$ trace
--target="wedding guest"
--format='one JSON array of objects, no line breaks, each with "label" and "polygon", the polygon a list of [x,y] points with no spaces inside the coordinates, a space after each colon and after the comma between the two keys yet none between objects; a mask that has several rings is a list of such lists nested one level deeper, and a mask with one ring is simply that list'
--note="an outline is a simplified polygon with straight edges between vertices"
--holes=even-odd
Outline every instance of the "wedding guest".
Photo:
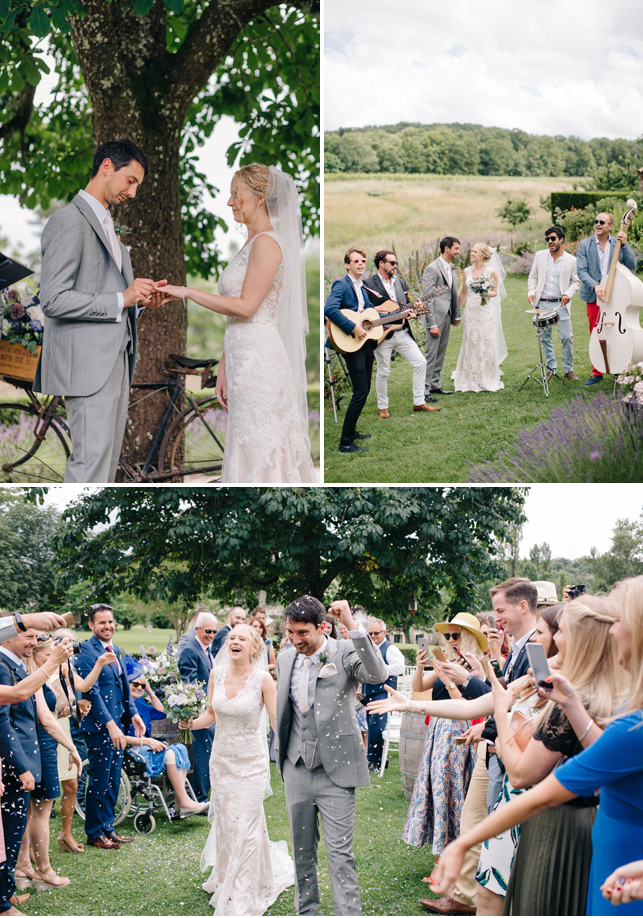
[{"label": "wedding guest", "polygon": [[267,633],[266,628],[260,617],[256,617],[251,620],[251,627],[258,631],[264,643],[264,660],[267,670],[272,674],[276,666],[276,660],[273,646],[271,642],[267,637]]},{"label": "wedding guest", "polygon": [[[627,237],[624,231],[620,230],[615,237],[609,234],[613,228],[613,215],[605,213],[599,213],[594,221],[595,234],[579,243],[577,251],[577,272],[581,285],[579,297],[586,302],[590,334],[599,322],[602,303],[605,292],[605,286],[617,240],[621,242],[622,246],[619,255],[619,262],[632,271],[636,271],[636,258],[632,250],[627,244]],[[603,379],[603,373],[593,366],[591,375],[583,385],[595,385]]]},{"label": "wedding guest", "polygon": [[[582,701],[565,678],[552,672],[548,681],[566,697],[565,713],[580,741],[594,740],[589,747],[563,764],[536,786],[491,815],[474,830],[458,840],[446,849],[434,871],[433,892],[446,893],[457,879],[464,853],[468,847],[533,818],[547,809],[560,806],[578,797],[590,797],[600,789],[600,804],[592,833],[592,853],[586,914],[591,915],[614,914],[612,905],[602,898],[600,885],[606,873],[614,871],[629,858],[643,858],[643,696],[643,576],[627,580],[620,592],[620,605],[614,605],[615,622],[610,629],[617,646],[618,662],[630,675],[629,688],[617,714],[607,725],[603,733],[593,718],[581,713]],[[622,907],[622,914],[638,915],[641,908],[631,903]],[[546,690],[539,688],[540,694],[547,694]]]},{"label": "wedding guest", "polygon": [[246,617],[246,610],[239,606],[235,606],[231,610],[228,616],[227,622],[225,626],[218,630],[213,639],[211,647],[211,654],[214,659],[223,646],[232,627],[238,624],[245,623]]},{"label": "wedding guest", "polygon": [[[27,825],[19,853],[15,875],[17,879],[25,879],[38,890],[51,889],[66,886],[70,878],[59,876],[52,868],[49,856],[49,822],[53,802],[60,794],[60,785],[58,777],[58,743],[67,750],[69,765],[73,763],[80,773],[82,769],[81,760],[75,745],[56,720],[57,697],[47,683],[36,692],[37,731],[41,765],[41,775],[31,792]],[[29,645],[24,650],[23,662],[27,672],[35,672],[49,660],[54,646],[54,639],[47,634],[39,634],[33,651]],[[30,848],[34,858],[34,867],[32,870],[30,859]]]},{"label": "wedding guest", "polygon": [[[528,280],[528,301],[531,306],[554,312],[559,316],[557,328],[562,347],[563,372],[566,378],[578,381],[578,376],[574,373],[573,358],[573,334],[570,311],[570,301],[580,288],[575,257],[563,249],[565,234],[560,226],[554,225],[545,230],[545,237],[549,250],[540,250],[536,252]],[[557,372],[557,363],[552,341],[552,326],[547,326],[541,336],[543,352],[548,369],[547,380]]]},{"label": "wedding guest", "polygon": [[[210,610],[204,609],[203,610],[199,610],[192,615],[187,622],[184,633],[180,635],[177,643],[176,650],[177,655],[179,655],[189,639],[194,635],[194,630],[198,614],[202,611],[208,612]],[[218,628],[218,621],[217,626]]]},{"label": "wedding guest", "polygon": [[[439,410],[439,406],[429,407],[426,403],[437,401],[432,395],[425,399],[424,388],[426,369],[426,361],[413,336],[409,321],[405,318],[399,330],[389,331],[375,349],[375,358],[377,363],[376,388],[379,418],[389,418],[388,382],[392,357],[394,351],[400,354],[413,369],[412,385],[413,411]],[[388,301],[398,304],[400,310],[410,305],[410,300],[404,279],[396,276],[397,258],[393,250],[380,250],[374,257],[376,273],[364,281],[364,286],[372,292],[377,303]]]},{"label": "wedding guest", "polygon": [[628,863],[616,869],[602,884],[601,888],[604,898],[608,899],[613,906],[617,906],[623,903],[628,903],[635,899],[643,899],[643,860]]},{"label": "wedding guest", "polygon": [[91,702],[91,708],[82,721],[81,728],[86,737],[89,763],[89,776],[86,799],[85,829],[89,845],[111,851],[134,840],[125,838],[116,832],[113,825],[121,777],[123,753],[126,746],[126,735],[132,722],[138,735],[144,734],[145,725],[137,713],[122,661],[123,650],[111,642],[116,626],[111,606],[103,603],[96,603],[90,607],[88,625],[93,635],[91,639],[82,642],[81,651],[76,658],[75,665],[82,678],[86,678],[94,668],[99,657],[107,651],[116,655],[116,661],[102,667],[100,675],[88,692],[83,693],[86,699]]},{"label": "wedding guest", "polygon": [[[185,644],[178,658],[178,667],[184,681],[193,684],[199,683],[203,686],[207,686],[216,653],[212,651],[214,637],[227,630],[223,628],[216,634],[216,620],[213,614],[208,612],[200,612],[196,620],[194,632]],[[209,799],[210,787],[210,775],[209,764],[215,727],[210,727],[193,731],[194,771],[193,775],[194,789],[198,800],[203,803]]]},{"label": "wedding guest", "polygon": [[[373,617],[368,617],[368,631],[373,642],[378,648],[382,657],[388,668],[388,680],[378,684],[369,684],[365,683],[362,687],[362,695],[370,701],[387,697],[386,686],[397,689],[398,677],[404,675],[405,660],[401,652],[387,637],[387,627],[384,621]],[[388,721],[388,714],[367,713],[368,735],[368,742],[367,751],[369,771],[376,772],[380,770],[383,751],[383,734]]]},{"label": "wedding guest", "polygon": [[0,643],[10,640],[18,634],[33,628],[38,633],[65,626],[66,622],[64,617],[52,612],[22,614],[18,613],[0,617]]},{"label": "wedding guest", "polygon": [[127,676],[137,711],[145,725],[145,735],[136,738],[132,725],[126,738],[130,753],[145,760],[148,774],[153,777],[165,771],[175,793],[175,802],[182,816],[197,815],[208,809],[210,801],[198,802],[190,797],[186,788],[186,777],[190,767],[190,761],[187,748],[179,742],[170,746],[150,736],[152,722],[167,718],[163,704],[150,687],[140,664],[131,657],[126,661]]}]

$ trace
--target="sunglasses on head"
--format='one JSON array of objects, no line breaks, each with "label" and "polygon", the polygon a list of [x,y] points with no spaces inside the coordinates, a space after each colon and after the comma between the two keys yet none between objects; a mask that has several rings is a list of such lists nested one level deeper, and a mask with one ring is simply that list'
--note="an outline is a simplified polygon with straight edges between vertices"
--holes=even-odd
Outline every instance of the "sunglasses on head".
[{"label": "sunglasses on head", "polygon": [[608,222],[605,220],[604,220],[595,219],[594,222],[595,225],[604,225]]},{"label": "sunglasses on head", "polygon": [[461,636],[459,632],[455,633],[449,633],[447,632],[442,634],[446,640],[458,640]]},{"label": "sunglasses on head", "polygon": [[51,635],[48,633],[40,633],[42,634],[38,634],[37,639],[36,637],[37,642],[45,642],[51,640]]}]

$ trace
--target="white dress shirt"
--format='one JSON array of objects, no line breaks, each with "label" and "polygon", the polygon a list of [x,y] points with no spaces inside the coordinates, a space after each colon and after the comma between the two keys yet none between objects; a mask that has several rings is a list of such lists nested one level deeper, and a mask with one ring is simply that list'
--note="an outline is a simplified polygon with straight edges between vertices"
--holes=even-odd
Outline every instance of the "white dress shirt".
[{"label": "white dress shirt", "polygon": [[605,281],[609,273],[610,263],[611,243],[610,245],[609,237],[604,251],[596,233],[595,238],[597,246],[597,250],[601,273],[601,286],[604,286]]},{"label": "white dress shirt", "polygon": [[[112,241],[105,225],[105,218],[109,217],[111,221],[111,215],[108,209],[103,206],[95,197],[84,190],[80,190],[79,194],[91,207],[103,229],[108,242],[110,251],[112,251]],[[117,292],[117,302],[118,310],[116,322],[122,321],[122,312],[124,308],[124,298],[122,292]]]},{"label": "white dress shirt", "polygon": [[513,642],[507,670],[505,671],[507,676],[510,676],[513,672],[514,667],[518,656],[521,650],[535,632],[535,628],[519,639]]},{"label": "white dress shirt", "polygon": [[[98,639],[104,648],[107,653],[109,647],[113,648],[110,652],[115,652],[115,647],[112,641],[106,643],[99,639]],[[120,675],[122,670],[118,661],[118,656],[114,664],[117,668]]]},{"label": "white dress shirt", "polygon": [[365,305],[364,295],[362,290],[363,284],[361,279],[355,279],[352,275],[348,275],[352,282],[354,286],[358,301],[358,312],[362,311],[366,308]]},{"label": "white dress shirt", "polygon": [[22,668],[23,671],[26,672],[26,667],[25,667],[23,659],[19,657],[11,651],[5,647],[0,647],[0,652],[17,665]]},{"label": "white dress shirt", "polygon": [[552,299],[560,299],[561,295],[560,278],[563,259],[562,253],[555,262],[552,255],[549,251],[547,262],[545,283],[542,291],[541,298]]},{"label": "white dress shirt", "polygon": [[379,276],[382,282],[384,287],[388,294],[389,298],[394,302],[400,302],[396,291],[393,277],[387,279],[384,275],[380,274]]},{"label": "white dress shirt", "polygon": [[[382,653],[384,661],[387,665],[389,672],[389,677],[398,677],[404,675],[405,659],[401,651],[394,644],[390,643],[385,657]],[[379,645],[380,652],[381,654],[381,645]]]}]

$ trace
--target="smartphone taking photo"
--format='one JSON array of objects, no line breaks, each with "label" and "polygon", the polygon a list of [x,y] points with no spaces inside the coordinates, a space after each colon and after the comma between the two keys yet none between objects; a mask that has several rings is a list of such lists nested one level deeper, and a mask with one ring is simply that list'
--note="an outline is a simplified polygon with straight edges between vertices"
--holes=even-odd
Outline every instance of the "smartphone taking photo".
[{"label": "smartphone taking photo", "polygon": [[550,675],[550,671],[544,646],[538,643],[528,642],[526,648],[528,658],[537,686],[547,690],[553,689],[553,684],[546,681]]}]

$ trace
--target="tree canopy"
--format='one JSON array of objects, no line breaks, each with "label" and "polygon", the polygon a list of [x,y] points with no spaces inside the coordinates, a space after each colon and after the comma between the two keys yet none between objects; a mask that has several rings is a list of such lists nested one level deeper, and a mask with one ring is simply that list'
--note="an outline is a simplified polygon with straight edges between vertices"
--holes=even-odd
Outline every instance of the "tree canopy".
[{"label": "tree canopy", "polygon": [[[107,488],[82,496],[64,512],[64,531],[60,540],[62,584],[66,586],[82,579],[93,583],[93,595],[103,597],[129,591],[142,598],[191,601],[207,592],[223,602],[235,602],[243,594],[254,605],[257,591],[264,588],[273,600],[285,604],[307,592],[327,602],[336,595],[361,604],[398,627],[420,626],[448,613],[472,610],[475,583],[506,574],[497,557],[498,547],[507,534],[509,525],[521,522],[525,489],[515,488],[199,488],[151,489],[133,487],[125,489]],[[418,601],[418,612],[409,619],[409,599]]]}]

